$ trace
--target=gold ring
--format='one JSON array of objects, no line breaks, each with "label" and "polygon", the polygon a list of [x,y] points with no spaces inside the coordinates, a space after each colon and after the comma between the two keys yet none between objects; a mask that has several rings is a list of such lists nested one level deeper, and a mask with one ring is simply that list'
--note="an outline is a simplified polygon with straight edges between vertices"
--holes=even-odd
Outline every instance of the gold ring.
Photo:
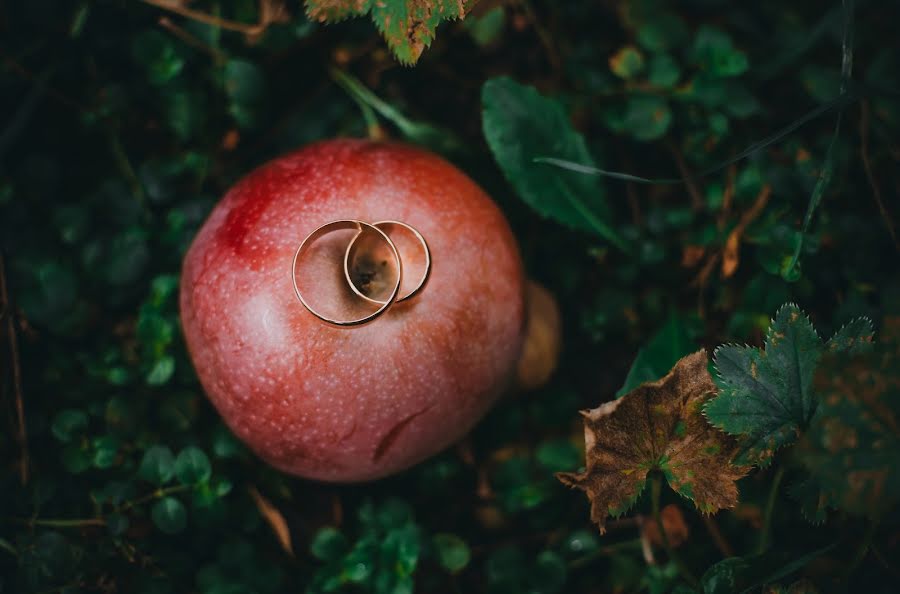
[{"label": "gold ring", "polygon": [[[430,276],[431,266],[431,256],[429,247],[426,241],[419,231],[407,224],[399,221],[389,220],[372,223],[371,225],[379,229],[392,226],[401,226],[413,233],[423,247],[425,258],[425,270],[417,286],[406,295],[397,296],[396,302],[401,302],[413,297],[423,289],[427,282]],[[361,235],[361,230],[349,243],[345,252],[344,261],[344,271],[346,280],[355,294],[360,297],[372,303],[383,304],[387,302],[372,298],[361,292],[352,279],[350,273],[350,262],[353,249]]]},{"label": "gold ring", "polygon": [[[309,312],[322,321],[338,327],[350,327],[365,324],[372,321],[387,311],[396,300],[399,291],[402,278],[402,262],[398,251],[392,240],[380,229],[368,223],[362,221],[349,219],[329,222],[319,227],[309,234],[301,243],[294,255],[291,274],[295,293],[300,302]],[[357,233],[353,241],[361,234],[364,228],[378,233],[387,243],[391,250],[397,266],[397,278],[390,296],[386,302],[381,302],[381,307],[373,313],[362,318],[351,320],[339,320],[327,317],[317,312],[306,302],[297,284],[296,266],[299,258],[305,249],[316,239],[332,231],[356,229]]]}]

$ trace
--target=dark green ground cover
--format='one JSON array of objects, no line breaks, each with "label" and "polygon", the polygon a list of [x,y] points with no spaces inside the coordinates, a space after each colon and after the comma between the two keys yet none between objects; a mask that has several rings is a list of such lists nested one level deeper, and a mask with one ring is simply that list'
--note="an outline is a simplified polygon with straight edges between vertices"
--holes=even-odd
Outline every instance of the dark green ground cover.
[{"label": "dark green ground cover", "polygon": [[[675,560],[656,539],[652,565],[642,551],[641,524],[652,524],[651,489],[601,537],[589,518],[586,500],[554,479],[556,471],[576,471],[585,463],[578,412],[665,374],[679,355],[728,342],[763,347],[771,317],[788,301],[807,312],[823,340],[860,315],[871,319],[878,337],[900,312],[900,260],[895,227],[900,209],[900,55],[898,3],[859,1],[851,24],[840,1],[482,1],[463,22],[446,21],[414,67],[399,65],[368,18],[327,26],[308,21],[299,1],[205,0],[181,4],[225,22],[225,29],[136,0],[32,0],[0,3],[0,240],[3,286],[0,421],[0,592],[311,592],[340,590],[400,594],[408,592],[737,592],[780,583],[774,591],[897,591],[900,572],[896,462],[879,444],[898,444],[897,425],[865,426],[858,447],[832,460],[828,426],[803,409],[771,426],[802,437],[739,481],[739,507],[706,518],[671,490],[659,495],[674,527],[682,517],[686,533]],[[564,320],[563,356],[553,380],[538,392],[508,397],[462,444],[400,476],[369,485],[333,487],[292,479],[263,466],[230,435],[202,394],[180,337],[176,300],[181,257],[203,218],[231,183],[265,160],[319,138],[384,134],[441,151],[487,189],[509,217],[530,274],[558,297]],[[821,390],[826,418],[897,420],[896,384],[879,376],[897,368],[891,349],[854,364]],[[878,491],[846,489],[835,482],[857,471],[884,472]],[[534,160],[554,157],[632,176],[588,175]],[[812,114],[819,116],[748,156],[742,151]],[[286,553],[264,515],[286,523],[294,552]],[[729,399],[753,388],[725,382]],[[893,401],[871,387],[893,386]],[[709,417],[730,432],[744,427]]]}]

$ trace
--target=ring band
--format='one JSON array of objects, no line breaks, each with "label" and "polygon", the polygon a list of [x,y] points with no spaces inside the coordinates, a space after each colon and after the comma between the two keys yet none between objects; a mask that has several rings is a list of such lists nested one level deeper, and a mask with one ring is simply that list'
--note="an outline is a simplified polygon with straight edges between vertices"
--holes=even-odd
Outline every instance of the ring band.
[{"label": "ring band", "polygon": [[[395,298],[397,303],[404,301],[413,297],[423,289],[427,282],[430,276],[431,266],[431,256],[429,247],[426,241],[419,231],[407,224],[399,221],[391,220],[386,220],[370,224],[380,230],[384,227],[395,226],[400,226],[410,231],[418,240],[423,248],[425,256],[425,270],[418,285],[406,295],[398,296]],[[344,271],[346,280],[355,294],[360,297],[370,302],[384,305],[387,302],[372,298],[361,292],[352,279],[350,273],[350,257],[354,246],[361,235],[360,231],[349,243],[345,252],[344,261]]]},{"label": "ring band", "polygon": [[[402,278],[402,262],[396,246],[386,233],[374,225],[357,220],[346,219],[329,222],[319,227],[309,234],[301,243],[294,255],[291,274],[295,293],[300,302],[309,312],[322,321],[338,327],[350,327],[365,324],[372,321],[387,311],[396,300],[399,292]],[[298,286],[296,268],[299,257],[312,242],[322,236],[333,231],[356,229],[357,233],[351,243],[366,229],[376,232],[386,241],[391,250],[397,266],[397,278],[388,300],[384,302],[378,301],[381,305],[378,310],[364,317],[351,320],[340,320],[327,317],[314,310],[305,300]],[[350,286],[356,289],[351,281]]]}]

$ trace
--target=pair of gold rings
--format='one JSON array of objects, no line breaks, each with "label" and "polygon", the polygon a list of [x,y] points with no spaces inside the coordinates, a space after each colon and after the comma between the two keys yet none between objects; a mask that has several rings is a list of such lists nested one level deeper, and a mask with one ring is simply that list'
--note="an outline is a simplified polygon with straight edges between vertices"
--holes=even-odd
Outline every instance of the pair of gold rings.
[{"label": "pair of gold rings", "polygon": [[[431,269],[431,256],[428,244],[419,231],[407,224],[399,221],[389,220],[370,223],[353,219],[343,219],[327,223],[314,230],[301,242],[294,255],[291,272],[294,290],[299,301],[310,313],[320,320],[333,326],[344,327],[359,326],[373,321],[397,303],[408,300],[420,293],[427,283]],[[343,257],[344,278],[355,295],[380,307],[370,314],[356,319],[342,320],[326,316],[315,310],[304,297],[298,285],[297,272],[297,263],[314,241],[327,234],[343,230],[356,230],[357,232],[348,244]],[[351,263],[359,244],[359,238],[366,232],[371,232],[385,242],[395,263],[397,273],[388,298],[383,300],[367,295],[355,283],[351,274]],[[425,268],[419,283],[405,295],[400,295],[402,276],[402,260],[397,247],[385,231],[397,227],[405,229],[414,235],[424,250]]]}]

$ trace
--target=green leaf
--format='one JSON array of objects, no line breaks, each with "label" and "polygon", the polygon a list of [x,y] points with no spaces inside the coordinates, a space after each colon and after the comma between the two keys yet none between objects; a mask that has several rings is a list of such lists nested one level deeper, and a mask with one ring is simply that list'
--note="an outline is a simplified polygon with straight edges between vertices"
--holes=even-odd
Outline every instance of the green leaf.
[{"label": "green leaf", "polygon": [[466,18],[465,27],[475,43],[482,47],[486,47],[495,42],[502,33],[505,25],[505,9],[501,4],[484,13],[481,17],[473,17]]},{"label": "green leaf", "polygon": [[154,365],[146,377],[146,384],[153,386],[158,386],[163,385],[169,381],[174,373],[175,367],[175,361],[173,357],[168,355],[162,357],[156,361]]},{"label": "green leaf", "polygon": [[704,25],[697,32],[691,54],[694,63],[711,75],[717,77],[733,77],[744,73],[748,69],[749,63],[746,54],[734,47],[729,35],[718,29]]},{"label": "green leaf", "polygon": [[340,70],[331,69],[331,77],[363,108],[370,108],[389,121],[397,127],[407,140],[445,154],[459,153],[463,145],[458,136],[450,130],[439,128],[428,123],[412,120],[394,106],[380,98],[356,78]]},{"label": "green leaf", "polygon": [[566,565],[563,559],[556,553],[552,551],[544,551],[537,556],[534,568],[531,573],[529,582],[534,592],[541,594],[556,594],[562,591],[566,581],[567,573]]},{"label": "green leaf", "polygon": [[655,140],[661,137],[667,132],[672,120],[672,114],[667,101],[663,97],[644,95],[638,95],[629,98],[626,104],[623,128],[638,140],[643,141]]},{"label": "green leaf", "polygon": [[226,94],[232,102],[244,105],[252,105],[257,103],[265,96],[265,77],[261,69],[252,62],[240,59],[231,59],[224,65],[224,86]]},{"label": "green leaf", "polygon": [[132,42],[132,57],[144,67],[150,82],[155,85],[164,85],[176,77],[182,70],[185,64],[185,60],[179,53],[174,44],[174,38],[157,29],[151,29],[138,34]]},{"label": "green leaf", "polygon": [[177,499],[173,497],[165,497],[154,504],[151,510],[151,517],[155,525],[165,534],[173,535],[182,532],[186,526],[187,518],[187,511],[184,505]]},{"label": "green leaf", "polygon": [[316,534],[310,546],[311,553],[317,559],[328,562],[337,560],[343,556],[348,551],[349,547],[346,537],[338,530],[332,527],[326,527],[319,530]]},{"label": "green leaf", "polygon": [[683,318],[673,312],[665,324],[647,343],[638,353],[629,371],[624,384],[615,395],[619,397],[631,391],[643,383],[654,381],[664,376],[675,364],[680,359],[694,350],[697,346],[691,339]]},{"label": "green leaf", "polygon": [[92,440],[93,454],[93,466],[100,469],[110,468],[114,464],[119,448],[120,444],[118,439],[112,436],[102,436]]},{"label": "green leaf", "polygon": [[651,84],[663,88],[672,88],[677,84],[681,74],[680,69],[676,61],[668,54],[657,54],[651,58],[649,66],[648,79]]},{"label": "green leaf", "polygon": [[142,479],[157,485],[163,485],[173,478],[175,470],[175,463],[173,455],[169,447],[157,445],[146,450],[141,462],[138,473]]},{"label": "green leaf", "polygon": [[824,345],[804,313],[794,304],[786,304],[779,310],[768,331],[764,350],[730,345],[720,347],[716,350],[714,359],[720,390],[719,395],[705,406],[705,414],[712,424],[730,434],[742,436],[742,451],[736,460],[740,463],[768,466],[776,450],[795,441],[800,432],[808,426],[815,411],[817,402],[812,389],[813,374],[824,349]]},{"label": "green leaf", "polygon": [[670,50],[680,46],[687,40],[688,34],[687,27],[682,19],[672,14],[657,10],[648,21],[642,24],[637,31],[637,42],[648,51],[659,52]]},{"label": "green leaf", "polygon": [[610,70],[619,77],[627,80],[635,78],[644,70],[644,59],[642,54],[636,47],[628,45],[621,48],[609,58],[609,62]]},{"label": "green leaf", "polygon": [[239,59],[233,59],[226,62],[224,69],[224,89],[230,101],[229,112],[234,118],[238,125],[243,128],[251,128],[256,124],[259,108],[265,97],[266,80],[263,71],[256,65],[250,61]]},{"label": "green leaf", "polygon": [[191,485],[207,481],[211,475],[211,468],[209,460],[205,453],[197,447],[188,447],[180,452],[174,464],[174,472],[180,483],[187,485]]},{"label": "green leaf", "polygon": [[452,573],[457,573],[466,567],[470,561],[471,555],[468,545],[460,538],[454,534],[440,533],[433,537],[432,542],[436,551],[437,558],[442,567]]},{"label": "green leaf", "polygon": [[306,0],[307,15],[312,20],[323,22],[333,22],[370,13],[374,23],[399,61],[404,64],[414,64],[423,52],[434,40],[436,27],[444,20],[463,18],[465,14],[465,4],[459,0]]},{"label": "green leaf", "polygon": [[582,454],[581,450],[566,439],[552,440],[543,442],[536,450],[535,454],[538,462],[545,468],[553,472],[570,471],[576,470],[580,466]]},{"label": "green leaf", "polygon": [[63,443],[67,443],[87,429],[88,423],[88,418],[87,414],[80,410],[74,409],[65,409],[56,414],[51,429],[55,438]]},{"label": "green leaf", "polygon": [[525,202],[539,214],[575,229],[595,232],[621,249],[625,249],[625,242],[613,227],[603,189],[596,178],[537,163],[534,158],[545,156],[557,157],[592,166],[594,162],[581,135],[575,131],[563,107],[556,101],[542,96],[532,87],[521,85],[506,77],[488,80],[482,88],[483,131],[489,147],[506,178]]}]

